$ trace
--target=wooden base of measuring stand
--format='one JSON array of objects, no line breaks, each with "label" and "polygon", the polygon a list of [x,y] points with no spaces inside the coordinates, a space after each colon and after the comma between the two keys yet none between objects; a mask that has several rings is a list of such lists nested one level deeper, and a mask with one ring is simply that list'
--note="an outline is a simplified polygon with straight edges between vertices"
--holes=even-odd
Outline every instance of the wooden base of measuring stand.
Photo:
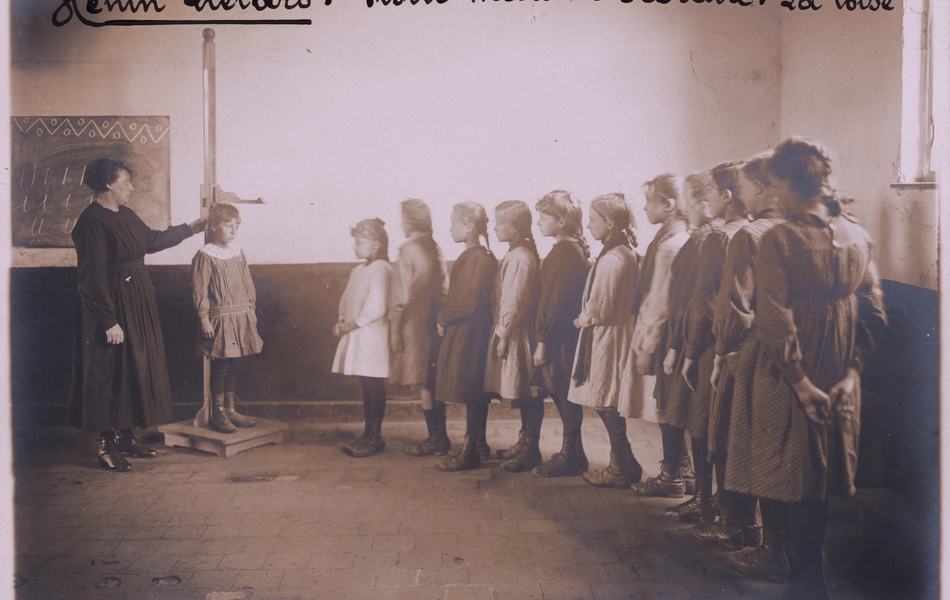
[{"label": "wooden base of measuring stand", "polygon": [[212,453],[220,457],[231,457],[240,452],[268,444],[280,444],[284,439],[284,432],[289,428],[287,423],[257,418],[257,426],[250,428],[240,428],[234,433],[221,433],[210,429],[194,427],[193,421],[189,420],[168,424],[158,427],[158,431],[164,434],[164,442],[166,446],[185,447]]}]

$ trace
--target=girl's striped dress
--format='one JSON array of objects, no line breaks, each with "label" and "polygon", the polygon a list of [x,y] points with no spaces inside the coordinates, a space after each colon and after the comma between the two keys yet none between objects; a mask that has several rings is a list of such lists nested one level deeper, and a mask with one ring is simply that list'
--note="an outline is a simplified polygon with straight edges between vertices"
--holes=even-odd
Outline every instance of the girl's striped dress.
[{"label": "girl's striped dress", "polygon": [[234,358],[261,353],[264,344],[257,331],[256,304],[256,292],[243,251],[232,243],[226,249],[212,244],[207,244],[198,251],[192,261],[192,281],[193,299],[200,318],[209,318],[214,328],[214,336],[209,339],[199,335],[197,354],[215,359]]}]

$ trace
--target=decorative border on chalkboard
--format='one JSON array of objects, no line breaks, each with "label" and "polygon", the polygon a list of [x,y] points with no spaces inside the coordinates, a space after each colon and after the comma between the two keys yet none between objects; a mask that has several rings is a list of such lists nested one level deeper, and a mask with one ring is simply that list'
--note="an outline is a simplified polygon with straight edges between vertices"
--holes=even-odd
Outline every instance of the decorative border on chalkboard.
[{"label": "decorative border on chalkboard", "polygon": [[99,137],[103,139],[125,139],[130,142],[151,143],[158,143],[167,135],[170,128],[157,125],[153,128],[148,124],[129,123],[127,127],[117,120],[105,119],[99,121],[94,118],[77,118],[75,123],[69,118],[20,117],[13,119],[21,133],[27,134],[33,130],[37,136],[47,135],[51,136],[60,135],[67,137],[85,135],[91,138]]}]

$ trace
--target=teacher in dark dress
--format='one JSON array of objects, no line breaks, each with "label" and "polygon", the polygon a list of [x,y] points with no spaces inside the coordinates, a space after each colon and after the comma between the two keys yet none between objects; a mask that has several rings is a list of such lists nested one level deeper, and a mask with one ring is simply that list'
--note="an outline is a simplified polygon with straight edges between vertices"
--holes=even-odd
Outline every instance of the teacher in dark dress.
[{"label": "teacher in dark dress", "polygon": [[77,252],[80,308],[75,344],[72,391],[69,406],[70,423],[85,430],[99,431],[98,462],[104,469],[127,472],[131,467],[124,455],[139,458],[155,457],[157,451],[140,445],[131,428],[152,426],[172,421],[171,396],[162,331],[153,287],[144,263],[144,256],[173,246],[203,229],[204,221],[175,226],[163,231],[153,231],[127,206],[132,194],[131,171],[125,164],[106,158],[99,158],[87,165],[83,181],[95,192],[94,201],[81,213],[71,235]]}]

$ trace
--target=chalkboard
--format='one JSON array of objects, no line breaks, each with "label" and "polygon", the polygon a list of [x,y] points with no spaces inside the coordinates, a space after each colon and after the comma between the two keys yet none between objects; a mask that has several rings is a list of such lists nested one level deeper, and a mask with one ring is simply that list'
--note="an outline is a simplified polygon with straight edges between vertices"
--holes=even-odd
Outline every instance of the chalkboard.
[{"label": "chalkboard", "polygon": [[11,196],[13,245],[27,247],[72,247],[71,232],[79,215],[93,199],[93,191],[81,182],[87,164],[99,157],[111,158],[127,164],[133,171],[132,181],[134,189],[129,205],[152,229],[165,229],[170,225],[169,116],[26,117],[12,117],[12,167]]}]

